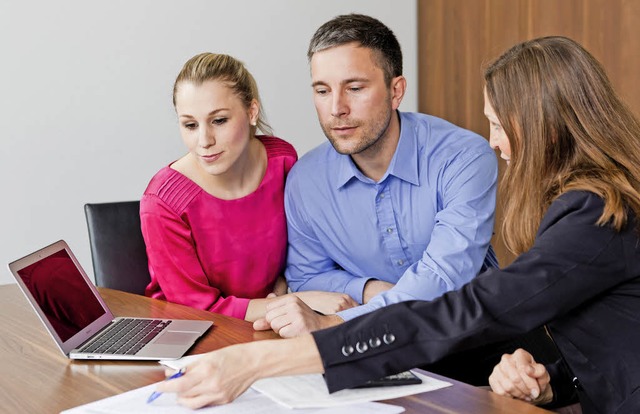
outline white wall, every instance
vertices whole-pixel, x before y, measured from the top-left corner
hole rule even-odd
[[[245,0],[231,1],[209,0],[119,0],[99,1],[77,0],[0,0],[0,204],[0,265],[5,264],[58,239],[66,239],[88,273],[93,274],[83,207],[84,203],[139,199],[150,178],[161,167],[180,157],[184,152],[171,102],[171,92],[173,81],[183,63],[194,54],[206,51],[228,53],[244,61],[257,79],[268,118],[277,135],[293,143],[300,155],[325,140],[319,127],[312,103],[306,51],[310,37],[321,24],[339,14],[357,12],[376,16],[394,30],[403,48],[405,69],[409,90],[401,109],[414,112],[417,107],[417,55],[416,0]],[[14,281],[5,266],[0,273],[0,284]]]

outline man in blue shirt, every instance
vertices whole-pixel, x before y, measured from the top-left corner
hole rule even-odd
[[[293,296],[270,304],[266,318],[253,324],[256,329],[273,329],[282,336],[288,337],[334,325],[392,303],[413,299],[430,300],[448,291],[457,289],[475,277],[484,265],[497,265],[490,243],[494,224],[497,171],[497,160],[487,141],[478,135],[432,116],[397,111],[407,87],[402,72],[402,54],[395,35],[384,24],[371,17],[353,14],[337,17],[320,27],[311,40],[308,55],[310,62],[315,106],[322,129],[329,140],[302,157],[289,174],[285,194],[289,243],[286,277],[292,291],[320,290],[346,293],[362,305],[330,315],[319,315]]]

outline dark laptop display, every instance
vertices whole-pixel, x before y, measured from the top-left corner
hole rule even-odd
[[[74,359],[145,359],[149,360],[172,359],[181,357],[193,344],[212,325],[211,321],[114,317],[105,302],[76,259],[66,242],[61,240],[9,264],[9,267],[19,286],[62,352],[67,356]]]
[[[79,332],[101,316],[105,314],[105,310],[85,282],[68,253],[63,249],[32,264],[18,271],[18,274],[44,313],[47,319],[59,337],[64,342]]]

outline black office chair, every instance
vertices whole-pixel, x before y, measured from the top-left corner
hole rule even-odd
[[[88,229],[94,273],[97,286],[105,287],[143,295],[146,287],[150,281],[146,249],[140,226],[139,201],[127,201],[123,202],[99,203],[89,203],[84,206]]]

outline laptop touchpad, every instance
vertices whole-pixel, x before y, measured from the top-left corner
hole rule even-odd
[[[196,333],[188,332],[183,332],[169,331],[160,335],[154,344],[167,345],[175,345],[186,344],[194,342],[200,336]]]

